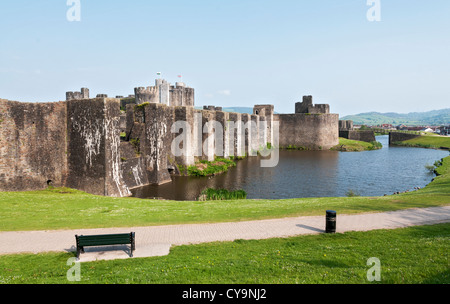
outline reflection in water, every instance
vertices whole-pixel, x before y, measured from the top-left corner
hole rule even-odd
[[[388,147],[388,136],[381,136],[376,139],[383,143],[383,149],[375,151],[355,152],[313,151],[280,151],[280,161],[277,167],[271,168],[260,168],[260,157],[254,157],[243,160],[237,162],[237,166],[224,174],[209,178],[187,177],[173,177],[173,183],[158,186],[152,185],[132,190],[133,196],[143,198],[149,198],[158,197],[173,200],[195,200],[204,189],[210,188],[235,190],[242,189],[246,191],[249,199],[277,199],[311,197],[330,197],[345,196],[350,189],[363,196],[380,196],[399,191],[412,190],[416,187],[425,187],[434,177],[425,169],[425,165],[432,164],[437,160],[449,155],[447,151],[414,148],[396,147]]]

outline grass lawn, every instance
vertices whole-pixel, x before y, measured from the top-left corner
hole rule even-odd
[[[135,198],[114,198],[91,195],[83,192],[69,189],[58,189],[28,192],[0,192],[0,231],[60,230],[65,229],[123,227],[130,227],[195,223],[226,222],[309,215],[324,215],[325,210],[330,209],[336,210],[341,214],[350,214],[366,212],[381,212],[412,208],[441,206],[450,204],[450,157],[446,157],[437,171],[440,175],[426,187],[418,191],[383,197],[349,197],[327,198],[312,198],[277,200],[242,200],[220,201],[201,201],[183,202],[139,199]]]
[[[446,284],[450,283],[450,276],[448,254],[450,250],[450,224],[414,227],[392,230],[379,230],[367,232],[353,232],[332,235],[328,234],[302,236],[290,238],[253,241],[238,241],[174,247],[169,256],[84,263],[80,266],[81,284],[131,284],[136,283],[161,284],[299,284],[307,283],[344,284],[352,283],[359,284],[371,283],[367,280],[367,272],[373,265],[367,265],[367,260],[372,257],[379,258],[381,265],[381,284],[410,284],[433,283]],[[24,283],[29,284],[67,284],[66,275],[71,266],[67,266],[67,260],[75,255],[70,253],[50,254],[0,256],[0,284]]]
[[[401,142],[395,143],[395,145],[407,146],[412,147],[433,148],[438,149],[442,147],[449,148],[450,148],[450,137],[446,136],[428,135],[424,136],[423,136],[408,140]]]

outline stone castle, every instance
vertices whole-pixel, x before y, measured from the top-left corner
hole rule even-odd
[[[225,157],[238,156],[252,156],[260,148],[274,143],[274,126],[278,127],[279,135],[277,146],[282,147],[295,147],[313,150],[327,150],[339,143],[339,132],[349,128],[349,123],[339,122],[339,115],[330,113],[330,105],[314,105],[311,96],[304,96],[302,102],[295,103],[295,114],[276,114],[273,105],[256,105],[252,114],[224,112],[221,107],[207,106],[202,110],[194,108],[194,89],[180,82],[173,85],[162,79],[156,79],[155,86],[135,88],[133,96],[109,98],[106,94],[99,94],[94,98],[90,98],[88,88],[82,88],[80,92],[66,92],[66,101],[46,103],[25,103],[0,99],[0,191],[23,191],[43,189],[50,184],[57,187],[68,187],[99,195],[119,197],[131,196],[130,189],[150,184],[163,184],[171,181],[171,174],[183,174],[180,169],[193,164],[200,160],[212,160],[218,155]],[[218,121],[223,127],[223,154],[217,153],[214,140],[218,132],[207,127],[211,121]],[[171,149],[174,139],[181,135],[191,139],[182,143],[183,155],[174,155]],[[186,130],[173,128],[176,121],[185,121],[190,128]],[[250,122],[257,127],[246,128]],[[234,127],[229,129],[231,122]]]

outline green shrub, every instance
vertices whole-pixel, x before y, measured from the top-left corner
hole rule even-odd
[[[213,162],[207,161],[201,161],[194,165],[188,167],[187,172],[189,176],[198,176],[200,177],[205,176],[209,176],[214,175],[220,173],[227,172],[229,168],[236,166],[236,163],[232,160],[221,158],[216,158]]]
[[[368,150],[377,150],[382,148],[383,146],[380,142],[376,141],[372,141],[371,143],[370,141],[371,146],[369,146]]]
[[[289,145],[284,147],[281,149],[288,150],[299,150],[304,151],[309,149],[303,146]]]
[[[434,165],[437,169],[437,167],[443,166],[443,159],[439,160],[434,163]]]
[[[140,139],[138,138],[134,139],[130,139],[130,142],[133,146],[135,150],[136,155],[140,155]]]
[[[360,195],[356,192],[351,189],[349,189],[346,194],[347,197],[360,197]]]
[[[425,165],[425,167],[430,173],[434,173],[435,169],[435,166],[433,165]]]
[[[179,171],[180,175],[182,175],[182,176],[186,174],[187,172],[187,167],[184,165],[178,165],[177,163],[177,167]]]
[[[148,102],[144,102],[146,103],[139,104],[135,106],[135,110],[144,110],[146,106],[147,106],[151,103]]]
[[[243,190],[230,191],[225,189],[217,189],[209,188],[203,191],[202,191],[200,199],[207,200],[233,200],[246,199],[247,197],[247,193]]]

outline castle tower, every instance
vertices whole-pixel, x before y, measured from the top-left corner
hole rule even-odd
[[[181,82],[177,82],[175,85],[170,87],[170,105],[173,106],[194,106],[195,103],[194,98],[194,89],[192,88],[187,87],[185,83]]]
[[[253,114],[261,117],[260,120],[259,132],[261,137],[262,137],[262,142],[266,143],[270,143],[272,144],[274,139],[273,137],[273,133],[274,109],[274,105],[255,105],[254,107]]]
[[[166,105],[170,105],[170,84],[165,80],[161,79],[157,79],[156,84],[157,82],[157,86],[159,89],[159,103],[162,104]]]
[[[170,83],[163,79],[155,79],[155,86],[150,86],[146,88],[142,87],[135,88],[135,96],[137,104],[147,103],[158,103],[160,104],[171,105],[171,88]]]
[[[295,114],[329,114],[330,112],[330,108],[328,104],[321,104],[313,105],[313,100],[312,96],[303,96],[303,102],[299,102],[295,104]]]
[[[89,89],[87,88],[81,88],[81,95],[82,99],[89,99]]]
[[[309,113],[308,110],[308,108],[313,107],[313,100],[312,96],[303,96],[303,102],[299,102],[295,104],[295,112],[296,114]]]

